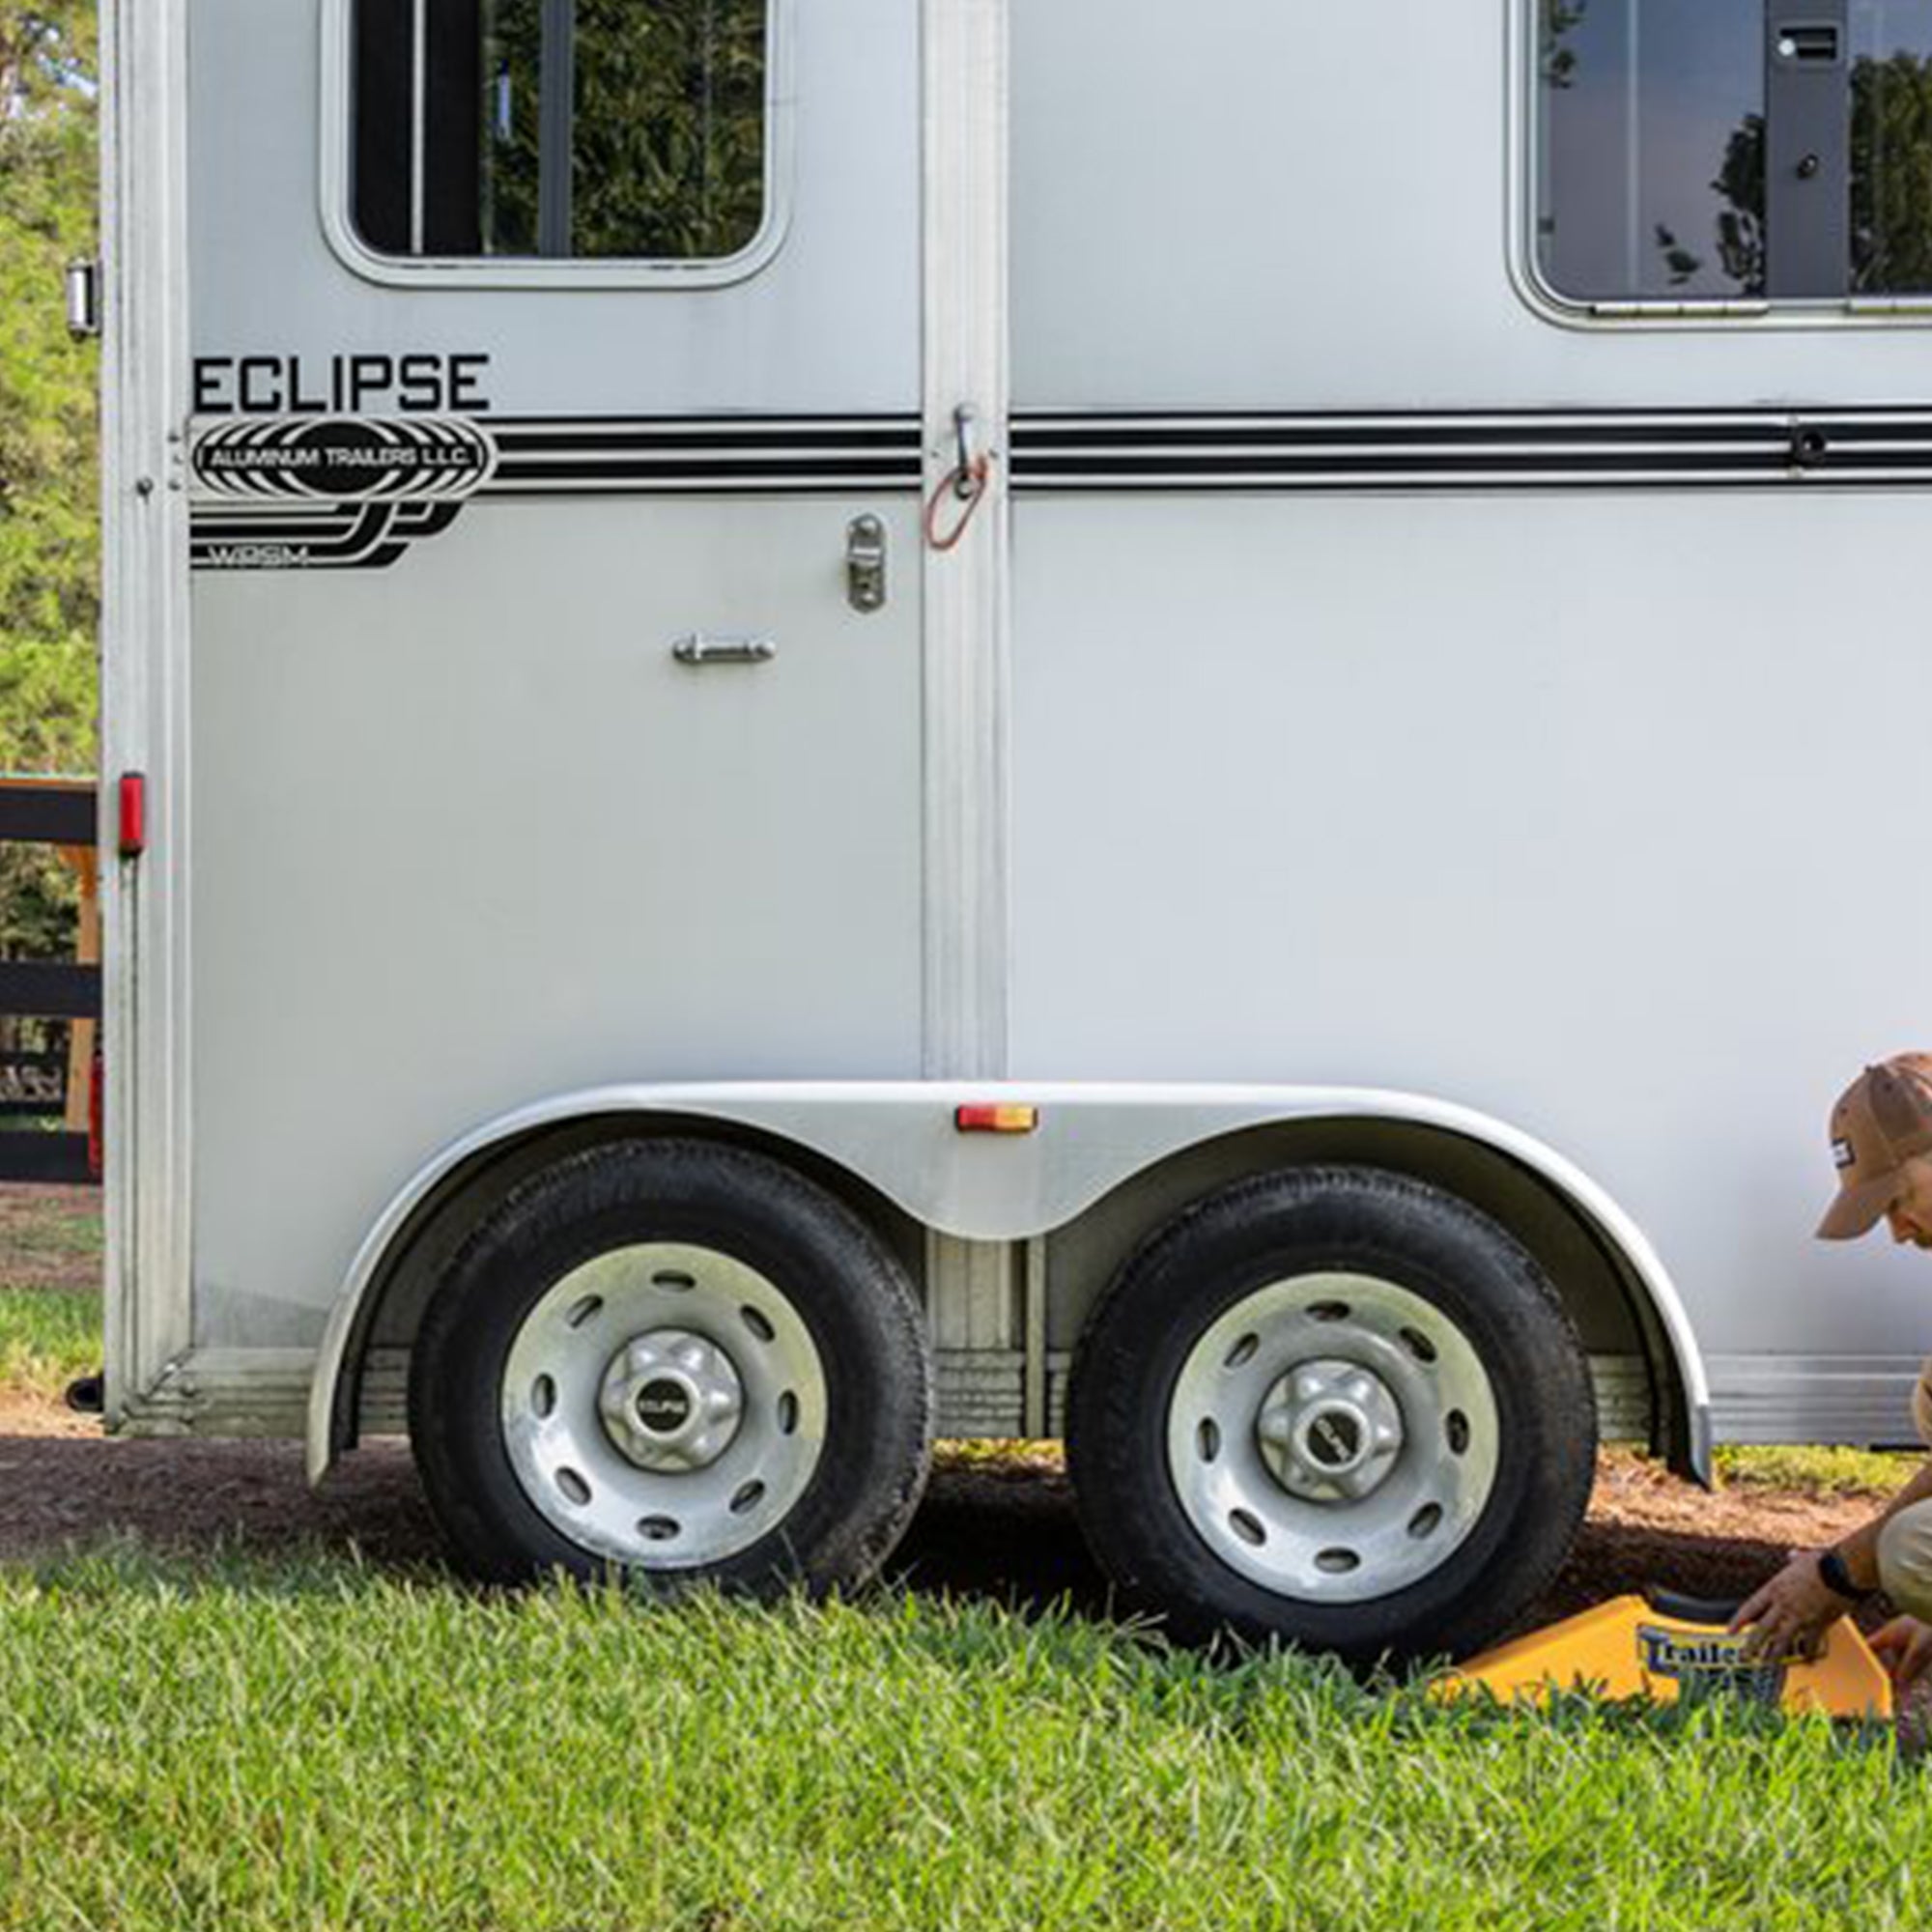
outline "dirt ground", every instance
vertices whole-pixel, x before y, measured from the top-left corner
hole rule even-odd
[[[440,1564],[441,1546],[403,1445],[381,1441],[350,1457],[319,1494],[304,1486],[299,1446],[292,1443],[111,1440],[92,1422],[46,1404],[16,1399],[0,1403],[0,1562],[33,1561],[116,1534],[175,1550],[203,1550],[218,1541],[266,1553],[307,1546],[359,1551],[372,1562],[397,1565]],[[1743,1595],[1795,1546],[1816,1546],[1846,1531],[1871,1511],[1869,1498],[1820,1499],[1742,1490],[1707,1494],[1624,1451],[1603,1457],[1586,1527],[1569,1563],[1525,1623],[1534,1625],[1648,1582],[1716,1599]],[[1064,1598],[1080,1609],[1105,1610],[1108,1588],[1080,1540],[1068,1484],[1051,1458],[1037,1455],[1009,1463],[941,1466],[893,1567],[913,1588],[973,1594],[1034,1607]]]

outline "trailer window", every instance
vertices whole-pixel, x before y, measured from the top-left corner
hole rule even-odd
[[[1536,252],[1543,280],[1563,298],[1588,302],[1829,299],[1932,294],[1932,0],[1536,0]]]
[[[1542,0],[1539,245],[1544,274],[1562,295],[1587,299],[1753,294],[1761,277],[1761,184],[1750,180],[1747,147],[1763,121],[1762,0]]]
[[[766,213],[769,0],[353,0],[351,195],[355,226],[367,248],[396,258],[700,262],[729,258],[752,245]]]

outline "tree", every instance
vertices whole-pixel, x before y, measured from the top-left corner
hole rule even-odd
[[[1851,160],[1852,290],[1863,294],[1922,294],[1932,289],[1932,61],[1900,50],[1884,59],[1860,59],[1852,74],[1852,152]]]
[[[1859,295],[1924,294],[1932,290],[1932,59],[1900,51],[1883,59],[1860,57],[1850,73],[1849,191],[1851,230],[1847,291]],[[1752,113],[1729,132],[1719,172],[1710,185],[1719,197],[1715,242],[1724,270],[1747,295],[1762,294],[1766,280],[1766,120]],[[1675,283],[1683,283],[1703,265],[1674,235],[1660,226],[1656,238]]]
[[[0,770],[86,771],[94,764],[99,606],[96,359],[92,346],[72,344],[66,331],[61,268],[72,256],[94,252],[96,228],[96,43],[93,0],[0,0]],[[72,902],[71,882],[44,847],[0,846],[0,952],[64,951]]]
[[[731,255],[753,240],[764,210],[765,0],[575,0],[576,93],[572,175],[571,252],[578,256],[699,259]],[[489,232],[501,252],[534,252],[539,190],[538,99],[542,43],[542,0],[499,0],[490,12],[485,66],[492,85],[504,85],[508,123],[493,114],[488,153]]]
[[[1564,43],[1583,21],[1589,0],[1540,0],[1539,14],[1540,67],[1545,84],[1561,90],[1572,86],[1577,59],[1575,49]]]
[[[69,340],[61,275],[68,259],[94,251],[97,171],[93,8],[76,0],[22,7],[0,2],[0,284],[8,293],[0,318],[0,766],[13,769],[87,769],[93,761],[98,611],[97,361],[92,348]]]

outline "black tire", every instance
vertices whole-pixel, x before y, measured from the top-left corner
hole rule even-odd
[[[1286,1640],[1362,1663],[1469,1652],[1508,1625],[1548,1582],[1569,1549],[1586,1504],[1594,1470],[1597,1422],[1586,1358],[1572,1323],[1540,1267],[1502,1228],[1459,1199],[1408,1178],[1358,1167],[1283,1171],[1244,1180],[1199,1201],[1156,1232],[1129,1260],[1094,1312],[1072,1364],[1066,1447],[1082,1522],[1096,1554],[1133,1606],[1159,1614],[1182,1639]],[[1240,1573],[1208,1541],[1217,1524],[1208,1505],[1182,1502],[1189,1429],[1184,1404],[1170,1443],[1170,1410],[1189,1360],[1188,1399],[1206,1402],[1234,1368],[1199,1351],[1219,1322],[1240,1324],[1298,1280],[1333,1274],[1365,1277],[1421,1300],[1466,1343],[1493,1393],[1494,1461],[1486,1501],[1468,1500],[1469,1524],[1434,1568],[1384,1594],[1346,1603],[1312,1600]],[[1319,1301],[1278,1317],[1271,1343],[1291,1365],[1332,1344],[1288,1325],[1319,1312],[1331,1324],[1347,1301]],[[1427,1458],[1464,1477],[1435,1438],[1403,1435],[1383,1481],[1432,1481]],[[1297,1549],[1312,1506],[1275,1477],[1283,1550]],[[1220,1434],[1202,1432],[1201,1456],[1224,1454]],[[1372,1564],[1349,1587],[1372,1590]],[[1203,1493],[1222,1476],[1200,1476]],[[1264,1458],[1257,1436],[1250,1466]]]
[[[570,1157],[526,1179],[478,1227],[450,1263],[426,1310],[411,1357],[410,1418],[413,1451],[433,1509],[464,1569],[484,1581],[518,1582],[559,1570],[589,1578],[617,1572],[667,1593],[703,1584],[764,1598],[795,1586],[816,1595],[852,1586],[871,1576],[891,1551],[917,1506],[927,1469],[932,1380],[922,1318],[904,1270],[874,1235],[836,1198],[778,1161],[752,1151],[690,1139],[613,1143]],[[640,1543],[631,1557],[563,1529],[570,1507],[519,1474],[508,1436],[505,1366],[554,1288],[588,1264],[650,1242],[716,1256],[721,1276],[738,1265],[753,1270],[793,1309],[822,1371],[823,1435],[794,1501],[749,1546],[696,1565]],[[675,1478],[633,1472],[616,1453],[610,1426],[576,1404],[570,1425],[587,1439],[602,1428],[611,1509],[656,1509],[625,1493],[676,1494]],[[728,1325],[712,1309],[686,1323],[700,1334]],[[582,1374],[605,1343],[585,1335]],[[757,1346],[736,1331],[728,1346],[746,1354]]]

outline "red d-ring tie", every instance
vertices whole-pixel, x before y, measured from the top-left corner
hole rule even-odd
[[[932,549],[942,553],[952,551],[962,540],[982,499],[987,496],[992,458],[989,453],[980,455],[968,466],[956,466],[939,482],[926,505],[923,523],[925,538]],[[937,525],[941,506],[949,495],[962,498],[965,505],[951,528],[942,534]]]

